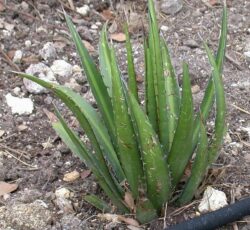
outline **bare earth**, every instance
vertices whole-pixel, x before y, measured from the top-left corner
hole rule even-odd
[[[23,81],[9,70],[24,71],[32,64],[42,62],[51,67],[54,60],[62,59],[73,65],[80,65],[74,46],[71,42],[63,16],[60,2],[69,3],[65,0],[40,0],[36,1],[0,0],[0,108],[0,181],[18,184],[18,190],[8,195],[0,196],[0,230],[11,229],[17,230],[42,229],[54,230],[61,229],[130,229],[124,224],[117,224],[108,222],[97,217],[98,211],[82,200],[83,194],[92,193],[103,195],[94,178],[87,169],[69,150],[56,135],[51,126],[44,110],[53,111],[52,101],[57,105],[72,126],[76,129],[79,134],[83,134],[72,115],[51,93],[35,94],[29,93],[23,85]],[[166,218],[167,226],[195,216],[198,203],[207,184],[225,192],[229,203],[239,200],[250,195],[250,73],[250,57],[246,58],[244,54],[246,50],[250,51],[250,0],[230,0],[228,10],[229,15],[227,55],[224,68],[224,79],[228,111],[227,116],[228,131],[225,140],[219,159],[210,171],[194,202],[184,208],[168,207]],[[220,4],[210,7],[200,0],[185,0],[183,7],[179,13],[172,15],[158,14],[162,34],[168,42],[171,55],[179,78],[181,77],[181,68],[183,60],[189,64],[192,77],[193,95],[196,106],[200,102],[211,70],[203,46],[203,40],[207,41],[210,47],[216,52],[218,41],[222,8]],[[98,62],[98,42],[100,30],[106,19],[110,19],[112,25],[111,32],[116,33],[121,32],[122,21],[126,18],[132,18],[130,23],[138,77],[141,94],[143,94],[143,69],[142,36],[147,27],[144,22],[147,16],[145,1],[125,1],[121,4],[117,1],[113,1],[113,8],[108,8],[109,1],[88,0],[73,1],[77,8],[85,4],[91,7],[88,16],[82,16],[69,8],[65,7],[66,12],[71,15],[76,26],[80,33],[83,40],[87,41],[94,59]],[[31,98],[34,103],[34,112],[29,115],[22,115],[12,114],[5,97],[8,93],[20,97]],[[74,75],[76,81],[74,87],[95,106],[84,76]],[[46,61],[41,58],[39,52],[47,42],[53,42],[56,48],[56,56]],[[121,66],[121,71],[126,75],[124,43],[114,43]],[[240,222],[228,226],[223,229],[250,229],[250,219],[246,218]],[[64,174],[75,170],[80,173],[80,178],[70,182],[63,181]],[[146,229],[162,229],[164,222],[162,218],[142,227]],[[54,192],[61,188],[67,188],[71,193],[65,198],[60,199]],[[16,50],[21,50],[23,54],[21,61],[14,64],[13,59]],[[70,78],[61,78],[57,76],[57,80],[62,84],[70,83]],[[208,123],[212,127],[213,122],[213,115]]]

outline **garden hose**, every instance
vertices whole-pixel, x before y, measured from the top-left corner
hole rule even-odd
[[[239,220],[248,215],[250,215],[250,197],[249,197],[232,204],[220,209],[194,218],[190,220],[185,221],[179,224],[167,228],[164,230],[214,230],[225,225],[233,222]]]

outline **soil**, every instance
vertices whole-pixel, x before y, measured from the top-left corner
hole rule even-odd
[[[53,102],[57,105],[62,113],[81,135],[82,133],[69,111],[50,93],[45,93],[36,95],[28,93],[21,79],[9,71],[25,71],[30,64],[41,62],[51,65],[53,60],[45,61],[39,56],[39,52],[45,43],[50,42],[56,43],[57,53],[56,59],[63,59],[73,65],[80,65],[73,45],[69,37],[60,2],[66,3],[65,10],[72,18],[83,39],[89,42],[94,48],[92,55],[97,62],[99,31],[106,20],[110,19],[115,33],[120,32],[123,19],[132,15],[138,20],[131,19],[130,26],[137,69],[138,83],[143,94],[143,70],[142,35],[147,26],[143,25],[147,16],[145,1],[113,1],[110,7],[110,1],[86,0],[73,1],[77,8],[85,4],[91,6],[88,16],[82,16],[66,6],[70,1],[44,0],[34,1],[0,0],[0,19],[14,28],[9,31],[0,27],[1,50],[0,55],[0,98],[1,102],[0,113],[0,130],[4,132],[0,139],[0,181],[18,184],[18,190],[6,196],[0,197],[0,212],[4,210],[5,215],[0,215],[0,229],[112,229],[129,229],[125,224],[115,224],[111,225],[97,217],[98,211],[82,200],[82,196],[88,193],[102,194],[92,175],[86,175],[87,169],[83,163],[78,160],[61,141],[52,129],[44,110],[53,111]],[[227,54],[224,69],[224,80],[227,103],[227,117],[228,131],[218,161],[214,165],[205,181],[205,185],[210,185],[226,193],[229,203],[241,199],[250,195],[250,99],[250,63],[244,56],[245,47],[250,44],[250,2],[245,0],[228,0],[229,24]],[[192,85],[199,89],[193,94],[195,103],[200,102],[210,73],[210,68],[203,46],[203,40],[207,41],[212,48],[216,51],[218,41],[222,8],[222,4],[209,5],[199,0],[185,0],[183,7],[179,13],[172,15],[159,14],[159,21],[162,33],[168,44],[178,76],[181,77],[181,68],[183,60],[189,64],[192,78]],[[35,109],[31,115],[20,115],[12,114],[11,110],[6,103],[5,95],[9,93],[14,94],[16,86],[20,88],[20,96],[31,98],[34,103]],[[166,221],[167,226],[195,216],[198,202],[202,194],[198,194],[194,203],[181,209],[173,207],[168,207]],[[30,219],[24,215],[22,223],[18,222],[19,217],[7,218],[13,212],[5,210],[25,210],[30,208],[34,210],[36,205],[41,205],[40,210],[41,219],[46,214],[44,222],[26,224]],[[122,72],[126,74],[124,43],[114,43],[117,51]],[[67,188],[72,192],[66,203],[61,204],[55,196],[55,191],[61,188]],[[81,177],[71,182],[65,182],[63,178],[65,174],[76,170],[81,173]],[[165,221],[161,218],[142,227],[146,229],[162,229]],[[250,219],[246,218],[240,222],[225,227],[224,229],[235,229],[236,224],[241,229],[248,229]],[[78,81],[81,86],[81,92],[83,96],[90,99],[89,86],[85,81]],[[16,50],[22,50],[23,56],[20,63],[14,64],[12,60]]]

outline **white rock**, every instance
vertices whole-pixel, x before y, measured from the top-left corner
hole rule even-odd
[[[250,137],[250,126],[248,127],[240,127],[240,129],[246,132],[247,132],[249,139]]]
[[[16,50],[13,58],[13,62],[16,63],[20,63],[23,55],[23,52],[20,50]]]
[[[27,114],[31,114],[33,111],[34,107],[33,103],[30,98],[20,98],[12,96],[9,92],[5,97],[6,99],[7,105],[12,108],[11,109],[13,114],[20,114],[18,115]]]
[[[199,212],[204,213],[217,210],[227,205],[228,205],[226,196],[224,192],[214,189],[210,186],[208,186],[204,193],[202,200],[198,207]]]
[[[66,199],[70,197],[70,193],[72,193],[66,188],[60,188],[55,191],[55,196],[58,198],[65,198]]]
[[[245,51],[247,52],[244,52],[245,58],[246,56],[246,60],[250,61],[250,51]]]
[[[51,69],[54,73],[55,74],[59,75],[61,77],[67,78],[71,76],[73,72],[73,66],[65,61],[63,60],[56,60],[55,62],[54,60],[52,67],[51,65]]]
[[[88,5],[84,5],[81,7],[76,7],[76,11],[82,15],[84,16],[88,15],[88,14],[90,10],[89,6]]]
[[[175,14],[181,10],[183,6],[183,1],[181,0],[162,0],[161,3],[160,8],[163,13],[168,14],[174,15]]]
[[[4,19],[2,18],[0,18],[0,29],[3,29],[4,27]]]
[[[98,29],[98,26],[94,24],[92,26],[91,24],[91,29],[96,30]]]
[[[7,30],[2,30],[2,35],[3,33],[4,38],[7,38],[11,36],[11,32],[10,32]]]
[[[102,26],[102,23],[99,21],[98,20],[95,24],[99,27]]]
[[[18,96],[19,95],[21,91],[20,87],[16,87],[13,89],[13,93]]]
[[[77,65],[74,65],[72,69],[73,73],[81,73],[82,71],[81,67]]]
[[[41,32],[45,33],[48,33],[47,29],[42,26],[41,26],[37,28],[36,29],[37,34],[38,33],[43,33]]]
[[[26,40],[25,43],[25,45],[28,49],[31,45],[31,41],[30,40]]]
[[[34,75],[35,76],[39,78],[48,82],[50,82],[57,83],[53,71],[46,65],[42,63],[37,63],[39,64],[31,64],[25,72],[28,74]],[[24,83],[26,89],[31,93],[38,94],[47,92],[47,90],[43,87],[29,80],[25,79],[23,79],[23,83]]]
[[[5,29],[11,33],[13,32],[15,26],[16,25],[5,22],[4,25]]]
[[[55,203],[58,207],[63,213],[73,213],[74,211],[72,204],[72,202],[71,201],[67,199],[62,197],[59,197],[54,200]]]
[[[160,28],[161,31],[168,31],[169,27],[164,25],[163,24]]]
[[[224,137],[224,142],[228,144],[229,144],[233,141],[232,140],[229,133],[227,132],[225,136]]]
[[[44,44],[43,48],[40,50],[39,51],[39,55],[45,60],[47,60],[55,58],[57,54],[56,51],[54,44],[51,42],[46,42],[48,43]]]
[[[21,6],[24,11],[28,11],[29,9],[29,5],[24,1],[22,1],[21,4]]]

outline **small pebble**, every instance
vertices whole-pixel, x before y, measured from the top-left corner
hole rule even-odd
[[[76,7],[76,11],[82,15],[85,16],[87,16],[90,10],[89,6],[87,5],[85,5],[81,7]]]
[[[57,54],[56,51],[56,50],[53,43],[51,42],[46,42],[48,43],[44,44],[43,48],[40,50],[39,51],[39,55],[45,60],[47,60],[55,58]]]
[[[28,49],[30,47],[32,43],[31,42],[30,40],[26,40],[25,43],[25,45]]]
[[[21,4],[22,9],[27,12],[29,9],[29,5],[24,1],[22,1]]]
[[[164,25],[163,24],[160,28],[160,30],[164,31],[168,31],[169,27]]]
[[[96,30],[98,29],[98,26],[94,24],[92,26],[91,24],[91,29]]]
[[[77,171],[75,170],[69,173],[64,174],[63,181],[70,182],[77,180],[80,176],[80,173]]]
[[[20,87],[16,87],[13,89],[13,93],[17,96],[19,95],[21,91]]]
[[[22,132],[23,131],[27,129],[28,127],[26,125],[22,124],[17,127],[18,131]]]
[[[16,63],[20,63],[23,55],[23,52],[20,50],[16,50],[16,51],[13,58],[13,62]]]
[[[244,54],[246,58],[247,61],[250,61],[250,51],[246,51],[248,52],[244,52]]]
[[[52,67],[51,65],[51,70],[56,74],[61,77],[67,78],[71,76],[73,72],[73,66],[65,61],[63,60],[56,60],[55,62],[54,60]]]
[[[55,195],[57,198],[61,197],[62,198],[66,198],[66,199],[70,197],[70,192],[71,194],[70,190],[69,190],[66,188],[60,188],[55,191]]]
[[[194,87],[193,85],[191,89],[192,93],[192,94],[196,94],[200,92],[200,88],[199,85],[194,85]]]
[[[184,40],[184,45],[191,48],[198,48],[199,47],[198,43],[194,40],[193,39],[189,39],[185,41]]]

